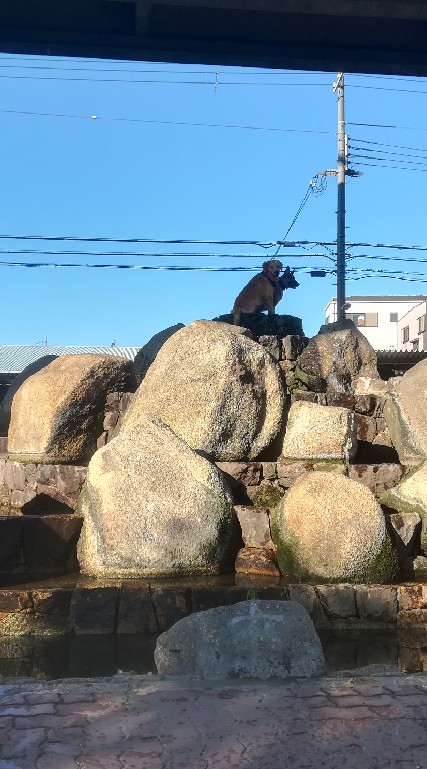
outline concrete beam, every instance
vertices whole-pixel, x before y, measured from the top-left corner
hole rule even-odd
[[[0,51],[14,53],[75,56],[189,63],[364,72],[427,76],[427,57],[425,51],[427,32],[427,3],[423,0],[286,0],[36,0],[3,0],[0,4]]]

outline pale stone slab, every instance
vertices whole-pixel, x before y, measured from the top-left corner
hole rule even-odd
[[[420,362],[404,374],[392,393],[388,395],[384,409],[384,417],[386,421],[392,442],[398,453],[400,462],[405,465],[417,465],[427,457],[427,359]]]
[[[347,461],[354,456],[357,448],[355,418],[354,413],[345,408],[321,406],[317,404],[300,401],[292,405],[289,414],[283,446],[282,459],[309,460],[318,460],[322,459]]]

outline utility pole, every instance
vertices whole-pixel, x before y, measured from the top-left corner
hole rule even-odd
[[[338,101],[338,153],[337,176],[337,244],[336,257],[337,279],[337,321],[339,323],[345,320],[345,279],[346,255],[345,240],[346,236],[345,227],[345,179],[347,167],[347,138],[345,132],[344,89],[344,73],[338,73],[336,85],[335,83],[334,89],[337,93]]]
[[[337,236],[336,259],[337,289],[337,309],[336,318],[337,322],[344,322],[346,313],[346,295],[345,284],[346,262],[346,230],[345,217],[346,213],[345,204],[345,184],[346,176],[358,177],[364,174],[348,168],[348,138],[345,132],[344,87],[344,73],[337,74],[337,82],[332,86],[338,97],[338,126],[337,130],[338,144],[338,152],[337,169],[318,172],[315,176],[336,176],[337,180]]]

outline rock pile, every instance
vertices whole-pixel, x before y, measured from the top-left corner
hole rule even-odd
[[[421,568],[427,543],[427,465],[427,437],[423,427],[427,368],[422,362],[389,389],[377,378],[375,353],[353,324],[341,330],[327,328],[308,343],[302,333],[282,333],[286,326],[278,317],[261,316],[252,330],[217,321],[197,321],[186,327],[167,329],[151,350],[140,363],[145,375],[135,394],[135,375],[128,362],[100,356],[72,356],[57,359],[23,383],[14,397],[9,438],[9,458],[0,458],[0,494],[23,504],[36,504],[44,484],[51,498],[61,504],[61,496],[55,488],[64,474],[40,470],[40,461],[50,467],[90,460],[77,508],[85,519],[78,552],[82,570],[89,575],[123,577],[213,574],[231,570],[233,561],[238,572],[265,576],[338,582],[386,581],[395,576],[399,562],[406,569]],[[82,477],[63,502],[74,511]],[[407,476],[409,464],[417,471]],[[302,329],[295,320],[293,331]]]

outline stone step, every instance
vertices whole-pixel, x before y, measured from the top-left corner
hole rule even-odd
[[[0,517],[0,573],[13,575],[15,573],[27,573],[35,574],[64,573],[78,569],[76,554],[76,548],[83,520],[79,515],[15,515]]]
[[[182,579],[171,582],[133,580],[97,581],[75,576],[58,578],[55,586],[52,578],[14,587],[0,588],[0,635],[34,635],[126,633],[155,634],[165,631],[181,618],[192,613],[256,598],[267,600],[293,600],[304,606],[318,629],[336,628],[359,629],[402,628],[420,631],[421,642],[425,647],[425,631],[427,627],[427,585],[418,583],[395,585],[362,585],[336,584],[314,585],[303,584],[293,585],[278,579],[240,575],[225,585],[223,577],[206,580]]]

